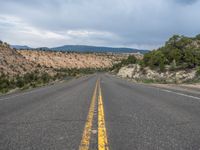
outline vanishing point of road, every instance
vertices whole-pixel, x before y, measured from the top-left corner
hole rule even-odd
[[[82,77],[65,82],[39,88],[23,92],[6,95],[0,97],[0,150],[200,150],[200,93],[164,89],[130,82],[112,76],[108,74],[96,74],[88,76]]]

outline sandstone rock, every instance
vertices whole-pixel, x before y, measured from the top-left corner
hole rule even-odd
[[[46,52],[41,51],[21,50],[19,51],[19,53],[24,56],[27,60],[32,61],[42,66],[50,67],[58,69],[61,68],[106,68],[111,67],[113,63],[122,59],[126,58],[127,56],[120,55],[116,54],[100,54],[94,53],[90,54],[78,53],[73,53],[55,52],[46,51]]]
[[[160,81],[159,80],[165,81],[170,83],[174,82],[179,83],[186,82],[184,81],[190,80],[195,78],[196,72],[194,69],[189,70],[173,71],[159,72],[155,70],[151,70],[151,69],[147,67],[142,70],[140,66],[136,64],[132,65],[131,65],[123,67],[120,69],[117,75],[122,77],[125,78],[130,78],[138,80],[148,79]]]

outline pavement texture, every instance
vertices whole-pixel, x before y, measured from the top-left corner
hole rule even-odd
[[[167,90],[163,88],[147,86],[147,85],[134,83],[114,77],[108,74],[95,74],[89,76],[83,77],[66,82],[18,93],[2,96],[0,98],[0,150],[71,150],[86,149],[135,150],[200,150],[200,94],[187,91]],[[100,142],[103,146],[98,146]]]

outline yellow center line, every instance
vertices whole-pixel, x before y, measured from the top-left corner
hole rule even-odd
[[[107,136],[105,122],[104,114],[103,101],[101,89],[100,82],[99,85],[99,90],[98,105],[98,150],[109,150]]]
[[[88,150],[89,148],[91,133],[93,119],[94,113],[94,109],[96,101],[97,90],[99,82],[99,80],[97,80],[93,94],[89,110],[86,123],[85,124],[84,130],[83,133],[81,142],[79,148],[79,150]]]

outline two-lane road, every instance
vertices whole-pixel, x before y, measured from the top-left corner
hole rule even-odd
[[[166,90],[138,84],[130,83],[127,81],[116,78],[106,74],[97,74],[86,77],[82,77],[68,82],[40,88],[25,92],[0,97],[0,150],[58,150],[99,149],[122,150],[145,150],[175,149],[196,150],[200,150],[200,94],[195,94]]]

